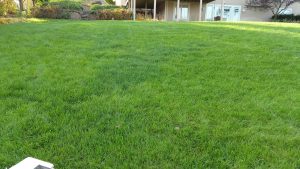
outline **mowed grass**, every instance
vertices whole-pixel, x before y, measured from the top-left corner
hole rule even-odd
[[[30,156],[54,163],[56,169],[137,168],[265,168],[300,169],[300,161],[300,28],[300,24],[258,23],[195,23],[104,21],[59,21],[51,20],[37,23],[21,23],[0,25],[0,168],[9,167],[26,157]]]

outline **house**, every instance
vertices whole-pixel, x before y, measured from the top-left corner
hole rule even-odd
[[[223,20],[228,21],[269,21],[270,19],[273,15],[271,11],[269,10],[258,8],[251,8],[247,7],[247,0],[224,0],[224,7]],[[205,14],[205,20],[213,20],[215,16],[219,16],[221,12],[221,8],[222,0],[214,0],[206,5]],[[286,9],[286,10],[281,13],[285,14],[294,14],[299,15],[300,13],[300,3],[298,2],[293,4]]]
[[[148,18],[147,16],[151,18],[159,20],[172,21],[196,21],[205,20],[207,21],[214,20],[219,17],[221,17],[221,9],[224,8],[223,13],[222,20],[227,21],[269,21],[272,16],[272,12],[268,10],[264,9],[252,8],[247,7],[247,0],[116,0],[116,4],[120,6],[127,6],[133,11],[134,19],[140,17]],[[291,5],[288,9],[283,12],[286,14],[300,14],[300,3],[296,3]],[[222,6],[222,1],[224,2]]]
[[[138,17],[139,15],[152,16],[153,19],[169,21],[195,21],[204,20],[205,18],[204,13],[205,9],[205,5],[214,0],[128,0],[123,4],[128,6],[133,12],[134,18],[136,18],[135,13]]]

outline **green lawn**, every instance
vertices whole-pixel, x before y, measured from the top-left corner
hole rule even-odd
[[[24,158],[30,156],[54,163],[56,169],[136,168],[180,169],[185,168],[265,168],[300,169],[300,24],[258,23],[195,23],[100,21],[51,21],[0,25],[0,168],[9,167]]]

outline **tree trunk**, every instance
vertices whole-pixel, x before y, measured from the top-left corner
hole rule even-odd
[[[278,16],[277,12],[275,15],[274,13],[274,20],[277,21]]]
[[[24,10],[23,4],[23,0],[19,0],[20,13],[21,12]]]

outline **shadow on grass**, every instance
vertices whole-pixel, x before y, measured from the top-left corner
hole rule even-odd
[[[299,55],[299,37],[293,32],[289,32],[280,28],[276,28],[245,24],[217,23],[178,23],[91,21],[51,21],[40,24],[19,24],[14,27],[1,27],[5,37],[0,37],[1,44],[0,63],[1,75],[0,110],[4,111],[0,119],[1,143],[0,166],[4,168],[28,155],[33,155],[52,162],[59,168],[95,168],[99,167],[124,168],[136,168],[153,166],[153,168],[188,168],[201,166],[205,168],[295,168],[298,158],[298,120],[296,88],[298,80],[299,61],[294,57]]]

